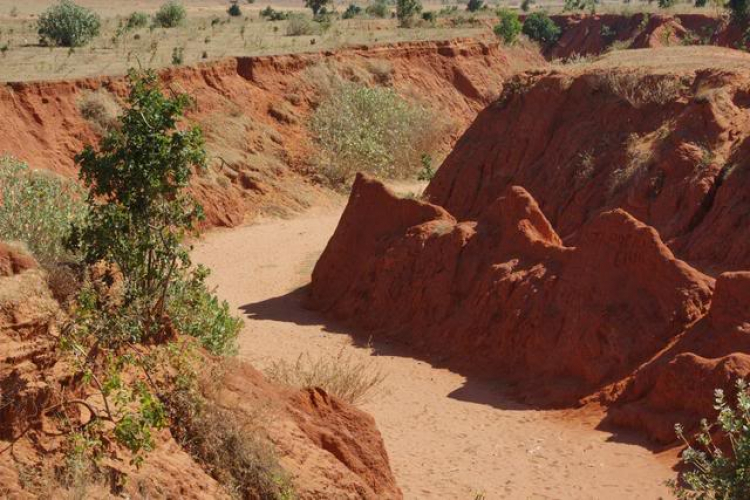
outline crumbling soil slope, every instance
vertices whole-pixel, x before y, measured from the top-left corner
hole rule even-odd
[[[673,441],[672,424],[681,420],[689,427],[711,412],[712,391],[749,372],[746,346],[748,275],[737,270],[750,269],[748,181],[746,86],[750,74],[739,70],[703,70],[642,74],[599,68],[569,72],[530,73],[508,83],[501,98],[484,110],[459,142],[425,192],[430,202],[396,197],[375,181],[359,176],[339,226],[314,270],[310,296],[311,306],[377,333],[393,335],[468,373],[498,376],[515,384],[520,398],[547,404],[575,405],[595,401],[609,406],[612,422],[641,428],[659,442]]]
[[[727,18],[698,14],[637,13],[632,15],[612,14],[600,14],[590,15],[580,14],[551,16],[553,20],[561,29],[561,37],[556,43],[545,49],[545,55],[550,59],[573,59],[580,57],[597,56],[611,50],[707,45],[744,49],[748,47],[748,41],[744,36],[744,27],[730,22]]]
[[[65,461],[63,450],[66,436],[60,433],[50,415],[63,394],[82,399],[96,409],[102,397],[77,390],[72,370],[60,349],[57,331],[59,308],[49,291],[43,271],[24,253],[0,243],[0,480],[0,495],[4,498],[57,498],[65,495],[65,488],[54,481],[56,471]],[[271,384],[248,364],[239,362],[224,372],[223,380],[213,381],[218,391],[214,401],[232,412],[265,423],[263,431],[276,446],[281,465],[289,473],[298,498],[401,498],[401,493],[395,482],[380,434],[372,417],[319,390],[298,391]],[[144,464],[139,470],[130,465],[124,450],[116,450],[117,459],[106,459],[102,465],[115,476],[127,475],[124,492],[132,497],[213,499],[230,497],[201,465],[183,450],[167,429],[157,435],[157,448],[147,455]],[[87,498],[107,498],[110,487],[92,480]]]
[[[542,62],[542,57],[527,49],[504,49],[494,40],[459,39],[445,42],[418,42],[346,49],[335,52],[274,56],[233,58],[192,67],[166,69],[161,75],[165,85],[196,98],[196,107],[189,116],[204,128],[211,165],[208,171],[195,178],[193,188],[207,215],[207,226],[233,226],[241,223],[247,213],[288,211],[306,207],[322,195],[309,181],[315,175],[310,170],[313,152],[305,122],[319,98],[318,92],[328,71],[348,79],[372,84],[391,85],[402,94],[422,100],[438,110],[448,112],[457,123],[457,133],[461,132],[484,106],[500,94],[503,78],[518,70]],[[101,77],[74,81],[10,83],[0,87],[0,112],[4,117],[0,142],[0,154],[11,154],[29,163],[32,168],[48,169],[70,176],[76,176],[74,157],[85,144],[97,142],[96,125],[82,117],[81,104],[92,92],[102,89],[116,101],[121,101],[126,90],[124,77]],[[446,137],[446,147],[456,138]]]

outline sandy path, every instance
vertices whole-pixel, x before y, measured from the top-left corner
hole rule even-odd
[[[505,400],[491,383],[472,381],[467,385],[465,377],[394,352],[395,346],[373,345],[378,355],[372,358],[388,376],[384,390],[363,407],[374,416],[383,435],[395,473],[407,499],[473,499],[479,491],[487,498],[537,499],[653,499],[670,496],[662,483],[673,475],[669,467],[670,457],[657,457],[641,447],[608,440],[612,435],[595,430],[572,412],[542,412]],[[213,268],[212,283],[218,286],[218,292],[246,317],[246,326],[241,335],[241,354],[261,369],[276,358],[294,359],[304,351],[314,356],[337,353],[342,347],[360,356],[373,356],[371,350],[353,346],[349,336],[300,305],[301,293],[291,293],[307,282],[314,263],[335,228],[340,213],[312,212],[292,220],[273,220],[239,228],[212,232],[195,245],[194,260]]]

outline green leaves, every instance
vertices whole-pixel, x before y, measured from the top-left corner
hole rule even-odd
[[[70,233],[71,224],[80,223],[85,216],[86,207],[83,201],[84,193],[76,183],[65,180],[49,172],[30,170],[27,165],[8,157],[0,157],[0,240],[9,241],[18,241],[23,242],[42,265],[50,266],[71,257],[64,244]]]
[[[101,21],[99,16],[91,10],[76,4],[69,0],[61,0],[58,4],[50,7],[41,15],[38,21],[38,34],[43,45],[54,45],[68,47],[79,47],[84,45],[100,33]]]
[[[705,419],[701,421],[701,432],[695,436],[695,445],[691,445],[685,437],[683,428],[679,423],[674,426],[678,437],[686,443],[687,447],[682,454],[682,460],[689,468],[682,475],[680,484],[672,480],[669,484],[676,496],[682,500],[740,500],[750,498],[750,394],[746,383],[741,379],[736,382],[737,397],[735,406],[730,405],[722,389],[715,390],[715,408],[718,412],[716,422],[711,424]]]

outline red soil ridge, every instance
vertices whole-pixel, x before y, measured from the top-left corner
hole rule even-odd
[[[640,428],[658,442],[673,442],[675,421],[694,428],[700,418],[712,415],[713,388],[731,389],[733,379],[750,374],[750,308],[750,264],[748,139],[746,73],[720,70],[636,76],[636,88],[668,88],[669,82],[680,82],[679,89],[649,101],[629,92],[618,71],[534,72],[507,83],[502,97],[482,112],[460,140],[425,192],[431,203],[396,197],[377,182],[359,175],[339,225],[314,270],[310,294],[311,306],[377,334],[396,336],[430,357],[471,374],[498,376],[514,384],[520,398],[547,405],[604,404],[610,422]],[[621,168],[635,163],[634,171],[624,175]]]
[[[308,206],[320,193],[308,182],[312,149],[305,122],[315,103],[315,81],[305,77],[305,70],[319,64],[332,65],[351,80],[375,79],[367,65],[378,64],[390,69],[389,82],[398,92],[416,94],[457,121],[459,134],[482,108],[500,93],[503,79],[520,68],[529,67],[544,60],[531,50],[503,48],[493,39],[458,39],[449,41],[415,42],[369,47],[357,47],[331,52],[275,56],[233,58],[191,67],[170,68],[161,73],[164,84],[195,97],[197,106],[188,116],[204,128],[211,165],[208,172],[195,178],[192,189],[205,208],[208,226],[235,226],[247,216],[263,211],[296,210]],[[4,128],[0,138],[0,154],[11,154],[29,163],[32,168],[51,170],[71,177],[78,175],[73,159],[86,143],[96,143],[97,137],[90,123],[82,117],[78,102],[86,92],[104,88],[121,101],[126,91],[124,77],[104,77],[71,81],[12,83],[0,87],[0,113],[4,118]],[[445,138],[447,148],[454,138]]]
[[[627,49],[657,48],[667,46],[692,45],[711,45],[735,48],[746,48],[749,44],[744,38],[744,31],[740,26],[730,23],[724,18],[701,14],[651,14],[637,13],[632,15],[612,14],[602,14],[588,15],[583,14],[550,16],[562,31],[561,37],[555,45],[546,50],[547,57],[551,59],[565,59],[574,56],[593,56],[601,54],[612,48]]]

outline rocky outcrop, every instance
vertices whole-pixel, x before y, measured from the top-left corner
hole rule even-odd
[[[0,496],[11,498],[61,498],[67,496],[65,486],[50,480],[65,458],[63,451],[66,437],[50,417],[63,398],[87,401],[94,409],[99,407],[102,396],[85,388],[76,377],[77,370],[60,347],[58,327],[60,311],[47,286],[45,274],[27,254],[0,243],[0,480]],[[291,477],[297,498],[398,499],[402,497],[391,470],[381,436],[372,417],[318,389],[302,391],[289,389],[270,383],[247,363],[238,362],[221,380],[211,382],[218,392],[213,400],[239,417],[243,416],[261,428],[257,431],[274,442],[282,466]],[[101,465],[115,476],[127,476],[123,493],[133,497],[215,499],[230,497],[199,463],[182,448],[167,428],[155,436],[156,446],[139,469],[128,461],[128,453],[110,442],[110,450],[116,458],[105,459]],[[91,498],[108,498],[112,486],[90,477],[91,482],[86,493]],[[87,419],[85,409],[80,412],[81,420]]]
[[[373,331],[389,332],[455,365],[496,375],[536,389],[530,397],[569,405],[626,376],[663,349],[707,311],[714,281],[674,257],[655,231],[620,209],[602,213],[583,226],[576,247],[565,246],[527,190],[516,186],[509,187],[474,221],[458,223],[444,209],[412,199],[398,199],[375,181],[359,175],[340,224],[314,270],[310,298],[312,306]]]

